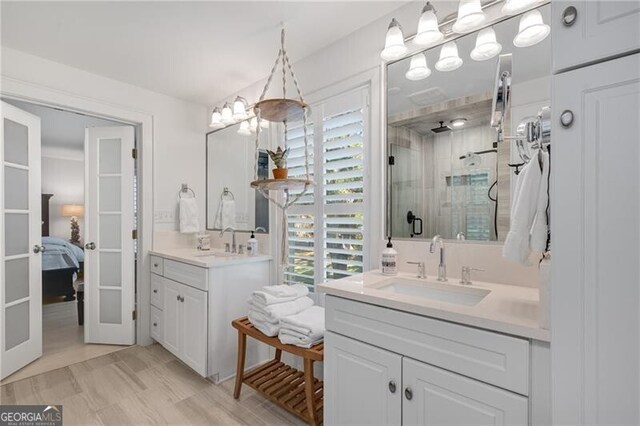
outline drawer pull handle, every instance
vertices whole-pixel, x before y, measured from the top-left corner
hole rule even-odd
[[[155,327],[157,327],[157,322],[154,322],[153,325]]]
[[[569,27],[573,25],[576,22],[578,13],[576,8],[573,6],[571,6],[566,8],[563,12],[562,17],[562,22],[564,26]]]
[[[154,288],[153,293],[157,293],[158,291],[159,290],[155,289]]]
[[[405,396],[407,400],[412,400],[413,396],[412,388],[408,387],[406,388],[405,389]]]
[[[153,266],[156,268],[158,267],[158,264],[156,263],[155,262]]]
[[[395,381],[391,380],[388,384],[389,390],[391,393],[395,393],[396,391],[396,385]]]

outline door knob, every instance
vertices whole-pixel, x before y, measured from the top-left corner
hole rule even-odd
[[[413,393],[411,388],[410,387],[406,387],[408,388],[405,388],[405,396],[407,400],[411,400],[413,397]]]
[[[574,115],[572,111],[570,110],[565,110],[561,113],[560,118],[560,122],[563,127],[568,128],[573,124],[574,119]]]
[[[92,250],[93,250],[97,247],[96,246],[94,242],[90,242],[90,243],[85,244],[85,249]]]
[[[43,252],[45,252],[45,247],[42,245],[34,245],[33,250],[34,253],[37,254]]]
[[[391,380],[388,384],[389,390],[391,393],[395,393],[396,391],[396,385],[395,381]]]

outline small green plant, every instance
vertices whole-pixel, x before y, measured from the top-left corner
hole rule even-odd
[[[267,152],[273,162],[278,169],[286,169],[286,160],[288,153],[289,149],[282,150],[279,145],[276,151],[267,150]]]

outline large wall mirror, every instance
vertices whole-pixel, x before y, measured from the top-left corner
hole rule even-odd
[[[411,67],[413,55],[387,65],[387,152],[389,159],[387,178],[387,232],[395,238],[430,238],[438,234],[447,239],[461,239],[481,241],[503,241],[509,229],[511,195],[515,181],[516,165],[524,163],[513,140],[498,141],[497,129],[491,126],[492,108],[498,63],[502,54],[511,62],[511,102],[504,118],[504,135],[514,134],[520,122],[527,117],[535,116],[544,107],[550,105],[551,36],[529,47],[515,47],[514,38],[519,31],[520,16],[515,16],[492,25],[496,40],[502,47],[499,55],[483,60],[473,51],[477,44],[492,37],[489,31],[467,34],[455,40],[462,65],[451,71],[443,71],[444,62],[437,67],[443,45],[423,51],[431,74],[420,79],[408,72]],[[550,5],[537,8],[546,24],[550,18]]]
[[[256,160],[255,143],[255,135],[244,122],[208,133],[206,137],[207,177],[207,230],[220,230],[229,226],[239,231],[255,231],[265,233],[269,232],[269,201],[255,190],[250,187],[250,182],[254,180]],[[268,173],[268,157],[266,152],[260,151],[258,157],[258,178],[265,178]],[[269,146],[269,129],[263,129],[260,133],[261,137],[260,146]]]

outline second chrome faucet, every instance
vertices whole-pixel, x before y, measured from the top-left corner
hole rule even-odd
[[[430,253],[435,253],[436,245],[440,246],[439,251],[440,249],[439,256],[438,274],[437,281],[447,281],[446,271],[445,250],[445,245],[444,241],[440,235],[434,236],[430,245]]]

